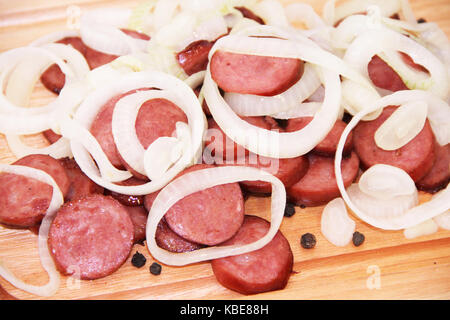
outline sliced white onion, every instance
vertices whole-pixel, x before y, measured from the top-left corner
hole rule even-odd
[[[64,202],[63,196],[58,186],[52,177],[45,172],[41,170],[23,166],[0,164],[0,171],[21,175],[38,180],[44,183],[51,185],[53,188],[52,198],[43,220],[39,229],[38,246],[39,254],[42,266],[49,276],[49,280],[47,284],[41,286],[31,285],[24,282],[18,278],[0,262],[0,275],[6,280],[16,287],[30,293],[41,296],[52,296],[58,290],[60,281],[60,276],[56,268],[48,246],[48,234],[51,223],[57,211]]]
[[[447,230],[450,230],[450,210],[447,210],[447,211],[441,214],[436,216],[433,218],[434,220],[440,228]]]
[[[351,240],[355,229],[356,224],[348,215],[345,203],[341,198],[336,198],[328,203],[324,208],[322,213],[321,220],[321,231],[324,236],[328,241],[337,246],[344,246],[348,244]]]
[[[279,2],[275,0],[264,0],[259,3],[253,8],[253,12],[264,20],[265,24],[280,27],[286,27],[290,25],[287,18],[285,12],[283,5]]]
[[[80,34],[83,41],[87,46],[98,51],[113,55],[124,55],[145,50],[146,45],[148,41],[140,39],[136,39],[124,33],[120,28],[126,28],[131,14],[131,10],[127,10],[116,8],[108,8],[110,9],[95,10],[84,13],[81,18],[80,23]]]
[[[450,209],[450,189],[449,184],[444,190],[439,193],[434,195],[431,200],[407,210],[403,214],[395,215],[389,215],[388,217],[380,216],[368,211],[369,206],[356,204],[349,194],[352,189],[350,187],[348,194],[345,188],[341,169],[342,153],[346,139],[351,131],[364,116],[371,112],[389,105],[401,105],[412,99],[419,97],[424,100],[431,95],[423,91],[410,90],[412,91],[400,91],[384,97],[368,108],[355,115],[347,125],[342,134],[339,142],[337,148],[335,160],[335,173],[337,184],[343,198],[350,209],[361,219],[367,223],[378,228],[389,230],[394,230],[405,229],[432,218]],[[379,206],[385,202],[377,200],[376,206]],[[359,194],[366,195],[361,192]],[[358,186],[357,191],[360,191]]]
[[[55,44],[48,44],[46,48],[36,47],[24,47],[11,50],[0,55],[0,70],[1,74],[0,87],[2,89],[0,93],[0,132],[5,134],[22,135],[33,134],[41,132],[53,126],[53,117],[49,116],[49,113],[61,108],[66,109],[72,108],[78,104],[80,99],[70,100],[73,98],[72,89],[67,88],[72,84],[75,86],[75,81],[79,80],[75,76],[75,72],[56,54],[50,51],[56,48],[60,49],[65,52],[72,52],[76,57],[80,53],[75,53],[73,48],[67,46]],[[43,59],[47,64],[56,63],[65,74],[67,83],[58,97],[48,105],[40,108],[23,108],[12,103],[3,94],[9,74],[14,71],[15,65],[26,59],[33,59],[37,65],[40,65],[39,59]],[[18,94],[16,89],[11,89],[10,94],[14,96]],[[81,63],[86,63],[84,59],[79,61]],[[32,71],[40,72],[39,68]],[[24,91],[29,90],[25,86]],[[35,78],[32,74],[30,78]],[[17,88],[17,84],[12,86]]]
[[[303,101],[313,94],[319,87],[321,83],[313,65],[306,63],[303,75],[298,82],[285,91],[275,96],[262,96],[227,92],[224,97],[229,106],[238,114],[242,116],[258,116],[271,114],[286,111],[296,107]]]
[[[411,102],[402,105],[394,111],[391,115],[376,131],[374,137],[376,143],[378,147],[384,150],[397,150],[405,145],[417,136],[422,130],[425,124],[428,110],[427,103],[423,101],[417,101]]]
[[[396,13],[400,12],[400,4],[398,0],[351,0],[339,5],[335,8],[335,12],[333,24],[346,17],[354,14],[366,12],[370,6],[375,6],[379,7],[382,15],[385,16],[391,16]]]
[[[434,55],[428,50],[415,41],[396,32],[387,29],[379,30],[372,29],[365,32],[360,35],[354,40],[345,53],[344,60],[359,70],[360,73],[368,77],[367,65],[373,56],[382,52],[397,51],[403,52],[409,55],[414,61],[414,62],[423,66],[429,71],[430,77],[425,83],[419,79],[414,78],[405,80],[412,89],[416,88],[425,89],[425,88],[441,98],[446,99],[449,93],[449,84],[447,70],[444,64]]]
[[[118,151],[127,164],[136,171],[144,175],[147,173],[144,167],[144,149],[137,136],[135,125],[140,108],[146,101],[154,99],[165,99],[174,103],[175,105],[183,107],[183,97],[178,96],[176,93],[165,90],[152,90],[148,91],[140,91],[122,98],[117,102],[113,112],[112,123],[112,131],[115,143]],[[165,151],[170,153],[171,149]],[[150,179],[154,180],[155,177]]]
[[[72,153],[70,147],[70,142],[67,138],[62,137],[57,141],[49,146],[48,147],[38,148],[31,147],[23,143],[19,135],[6,135],[6,138],[9,148],[17,158],[21,158],[31,154],[46,154],[51,156],[56,159],[67,157],[72,157]]]
[[[380,200],[385,200],[400,196],[417,194],[417,190],[414,182],[408,174],[403,170],[393,166],[382,164],[376,164],[365,171],[361,176],[358,183],[359,189],[364,193]]]
[[[270,116],[278,119],[287,119],[303,117],[314,117],[314,116],[322,106],[322,103],[318,102],[307,102],[299,104],[298,105],[298,106],[294,108],[290,109],[286,111],[273,114]]]
[[[183,152],[183,157],[171,167],[161,179],[153,180],[148,183],[137,186],[122,186],[114,184],[102,177],[95,163],[92,159],[86,147],[84,141],[71,140],[71,146],[73,154],[82,171],[92,180],[105,188],[119,193],[133,195],[142,195],[151,193],[157,191],[163,187],[187,166],[191,164],[201,152],[203,134],[206,129],[206,120],[198,100],[191,88],[182,81],[170,75],[154,71],[150,72],[138,72],[125,75],[118,81],[100,88],[88,95],[78,109],[74,117],[77,122],[86,129],[90,127],[94,119],[102,107],[110,98],[134,89],[145,88],[157,88],[173,92],[183,99],[183,103],[179,107],[186,112],[187,117],[192,139],[189,152]]]
[[[418,204],[418,193],[416,189],[413,193],[403,195],[398,195],[394,197],[380,199],[380,197],[374,196],[375,191],[371,190],[371,193],[363,192],[357,184],[352,184],[347,190],[349,199],[359,208],[364,211],[364,213],[374,219],[377,219],[381,221],[388,221],[393,218],[402,216],[410,209]]]
[[[354,115],[360,111],[366,108],[372,104],[380,98],[380,95],[373,91],[368,89],[364,86],[354,81],[348,79],[344,79],[341,84],[342,88],[342,105],[350,114]],[[366,116],[363,120],[367,121],[375,119],[379,116],[382,110],[378,110]]]
[[[179,0],[166,0],[164,1],[157,1],[154,8],[153,15],[153,20],[152,22],[154,30],[158,30],[171,22],[171,20],[176,12],[180,2]]]
[[[283,218],[286,198],[286,194],[284,186],[280,180],[274,176],[264,171],[255,168],[235,166],[208,168],[187,173],[178,178],[173,181],[160,191],[153,204],[148,217],[146,229],[147,242],[147,246],[152,256],[157,260],[168,265],[174,265],[178,266],[230,256],[237,255],[260,249],[272,240],[278,230]],[[189,252],[181,253],[173,253],[160,248],[155,241],[155,235],[158,223],[167,211],[179,200],[190,194],[212,187],[228,183],[238,182],[243,180],[256,181],[264,181],[272,184],[271,213],[271,223],[270,228],[266,235],[258,240],[250,244],[213,247],[205,248]]]
[[[410,23],[415,24],[417,24],[417,20],[411,7],[408,0],[400,0],[400,3],[401,9],[404,19]]]
[[[438,226],[434,221],[433,219],[429,219],[415,226],[410,227],[404,230],[404,234],[405,238],[410,239],[416,238],[417,237],[429,235],[434,233],[438,231]]]

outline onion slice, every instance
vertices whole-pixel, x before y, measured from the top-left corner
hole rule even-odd
[[[423,101],[416,101],[414,102],[410,102],[402,105],[394,111],[390,117],[376,130],[374,137],[376,143],[378,147],[384,150],[395,150],[401,148],[417,136],[422,130],[427,118],[427,112],[428,110],[427,103]]]
[[[0,171],[21,175],[38,180],[45,183],[50,184],[53,188],[52,198],[43,220],[39,229],[38,244],[38,248],[42,266],[49,275],[49,282],[42,286],[37,286],[28,284],[19,279],[8,269],[0,261],[0,275],[6,280],[16,287],[30,293],[41,296],[51,296],[59,289],[60,277],[55,265],[49,249],[47,240],[50,226],[57,211],[64,202],[63,196],[58,186],[52,177],[45,172],[41,170],[23,166],[0,164]]]
[[[407,210],[402,214],[394,216],[386,217],[375,216],[367,212],[366,208],[356,205],[347,192],[344,185],[341,168],[342,154],[345,142],[350,132],[364,116],[379,109],[389,105],[400,105],[418,97],[426,100],[432,94],[421,91],[410,90],[412,91],[400,91],[384,97],[379,100],[368,108],[356,114],[347,125],[342,134],[339,142],[337,148],[335,160],[335,174],[338,187],[344,200],[349,208],[361,219],[367,223],[375,227],[387,230],[394,230],[405,229],[418,224],[436,216],[450,209],[450,184],[444,190],[439,193],[434,195],[431,200]]]
[[[100,173],[96,164],[92,159],[87,147],[86,142],[78,139],[71,141],[71,147],[74,157],[81,169],[91,180],[109,190],[123,194],[134,195],[142,195],[151,193],[159,190],[169,182],[180,172],[186,167],[193,163],[201,153],[203,135],[206,128],[206,119],[204,115],[200,104],[195,94],[187,84],[173,76],[155,71],[138,72],[125,75],[117,81],[104,86],[96,90],[86,97],[86,98],[77,110],[74,119],[84,130],[88,130],[99,111],[109,99],[115,96],[135,89],[146,88],[158,88],[164,91],[166,90],[178,96],[179,106],[187,115],[191,139],[192,143],[189,144],[189,149],[184,151],[182,157],[159,179],[137,186],[122,186],[112,183],[103,177]]]
[[[361,176],[358,183],[359,189],[366,194],[380,200],[385,200],[404,195],[412,195],[418,192],[413,180],[411,178],[404,170],[396,167],[384,164],[376,164],[365,171]]]
[[[283,218],[286,199],[286,192],[284,186],[280,180],[274,176],[264,171],[249,167],[226,166],[222,167],[209,168],[187,173],[178,178],[173,181],[160,191],[153,204],[148,217],[146,229],[147,245],[150,254],[157,260],[168,265],[174,265],[179,266],[233,255],[237,255],[260,249],[272,240],[278,230]],[[272,187],[271,210],[271,225],[269,230],[265,236],[258,240],[250,244],[215,247],[210,247],[184,253],[173,253],[160,248],[157,244],[155,239],[155,235],[158,223],[164,215],[175,203],[189,194],[222,184],[238,182],[243,180],[256,181],[263,181],[271,183]]]
[[[322,233],[328,241],[337,246],[344,246],[348,244],[351,240],[355,229],[356,224],[348,215],[345,203],[341,198],[336,198],[328,203],[323,210],[321,218],[321,231]]]
[[[408,228],[403,231],[405,238],[410,239],[416,238],[417,237],[429,235],[434,233],[438,231],[438,226],[433,219],[429,219],[417,225]]]

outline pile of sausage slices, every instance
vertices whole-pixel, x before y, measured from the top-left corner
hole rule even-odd
[[[279,230],[287,202],[309,207],[323,205],[322,232],[335,245],[347,245],[355,228],[346,208],[366,223],[385,230],[420,230],[423,225],[449,229],[450,181],[450,114],[449,99],[450,43],[436,24],[416,19],[407,1],[351,0],[338,5],[328,0],[320,17],[308,4],[294,3],[286,7],[274,0],[144,1],[134,9],[104,9],[83,13],[76,29],[61,31],[43,37],[26,46],[1,53],[0,129],[17,161],[0,165],[0,222],[4,227],[27,228],[37,233],[42,265],[49,275],[49,282],[42,286],[28,285],[0,264],[0,275],[20,289],[42,296],[51,296],[58,290],[60,273],[90,280],[109,276],[127,260],[134,244],[145,241],[152,258],[166,265],[184,265],[209,260],[217,280],[227,288],[247,295],[285,288],[293,268],[293,254],[288,241]],[[244,201],[249,193],[271,197],[271,221],[245,214]],[[29,104],[35,83],[39,82],[56,96],[49,104],[37,107]],[[39,149],[22,143],[21,136],[42,133],[50,144]],[[418,189],[433,194],[427,202],[419,204]]]

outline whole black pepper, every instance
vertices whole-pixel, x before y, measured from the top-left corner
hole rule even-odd
[[[138,268],[140,268],[145,265],[146,261],[146,259],[144,255],[138,252],[136,252],[133,256],[131,261],[132,265]]]
[[[149,269],[151,274],[155,275],[159,275],[161,272],[162,266],[155,262],[153,263],[152,264]]]
[[[422,18],[419,18],[417,21],[417,23],[426,23],[426,19]]]
[[[310,249],[315,247],[316,243],[316,239],[314,235],[310,233],[306,233],[302,235],[301,240],[301,246],[306,249]]]
[[[360,246],[365,240],[365,236],[361,233],[356,231],[356,232],[353,233],[352,241],[355,246]]]
[[[298,206],[302,209],[305,209],[306,207],[306,205],[302,204],[301,204]]]
[[[287,202],[286,203],[286,204],[284,212],[284,216],[286,217],[290,217],[294,215],[295,213],[295,208],[294,204]]]

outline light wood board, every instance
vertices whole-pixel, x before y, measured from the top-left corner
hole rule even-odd
[[[164,265],[160,276],[151,275],[148,268],[153,261],[145,246],[136,245],[127,262],[115,273],[103,279],[75,282],[70,278],[62,277],[61,287],[53,299],[450,299],[450,231],[440,230],[434,234],[410,240],[405,239],[401,231],[385,231],[374,228],[356,218],[356,229],[365,235],[366,241],[361,247],[355,247],[351,244],[344,247],[333,246],[320,234],[320,217],[323,207],[302,209],[296,206],[296,215],[284,219],[281,230],[291,244],[295,260],[293,273],[285,289],[251,296],[245,296],[222,287],[215,279],[209,263],[200,263],[183,267],[170,267]],[[139,1],[66,0],[56,1],[45,0],[37,1],[28,0],[14,1],[0,0],[0,52],[26,44],[40,36],[65,28],[68,7],[75,5],[85,10],[110,6],[131,7]],[[21,278],[32,284],[44,284],[48,279],[40,264],[37,249],[37,236],[26,230],[16,230],[0,227],[0,259]],[[416,16],[435,22],[450,36],[450,2],[446,0],[412,0],[412,6]],[[246,202],[246,213],[269,218],[270,198],[251,197]],[[0,283],[8,292],[21,299],[41,299],[17,289],[0,277]],[[39,84],[33,95],[33,102],[37,105],[43,104],[54,98]],[[316,248],[309,250],[300,247],[300,236],[307,232],[313,233],[317,239]],[[16,159],[9,150],[3,136],[0,136],[0,161],[9,163]],[[136,250],[148,257],[145,267],[138,269],[131,265],[131,256]],[[28,144],[45,147],[46,143],[40,134],[25,138]],[[320,13],[324,1],[305,1],[310,4]],[[421,201],[427,200],[429,195],[421,194]],[[294,2],[285,0],[285,4]]]

